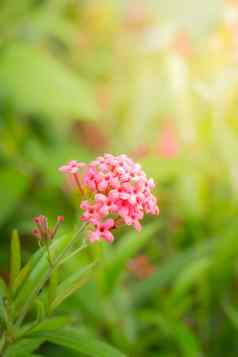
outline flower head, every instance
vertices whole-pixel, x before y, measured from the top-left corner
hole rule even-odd
[[[89,223],[92,228],[89,238],[92,242],[102,239],[108,242],[112,242],[114,238],[112,230],[123,224],[129,225],[133,226],[137,231],[141,230],[141,221],[146,213],[155,215],[159,214],[159,210],[156,198],[151,192],[155,185],[153,179],[148,179],[139,164],[133,162],[128,156],[124,155],[115,156],[110,154],[105,154],[85,166],[79,182],[85,197],[80,206],[83,211],[81,220]],[[91,193],[86,197],[86,192]]]

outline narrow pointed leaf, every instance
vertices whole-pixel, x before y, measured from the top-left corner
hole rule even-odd
[[[22,286],[17,295],[13,303],[13,310],[18,317],[17,320],[17,325],[21,324],[27,312],[32,305],[41,288],[42,288],[49,278],[53,270],[49,265],[48,258],[46,250],[43,248],[34,254],[31,260],[33,268],[29,275],[27,279]],[[77,233],[73,235],[66,235],[54,240],[50,247],[50,255],[56,267],[62,258],[63,259],[74,242],[79,239],[80,233],[81,235],[85,227],[83,223]]]
[[[19,236],[17,231],[15,229],[12,233],[11,242],[11,248],[10,267],[10,283],[11,287],[12,287],[18,274],[19,274],[21,267],[21,249]]]
[[[181,253],[172,258],[166,263],[162,266],[160,266],[156,272],[152,276],[145,280],[141,282],[137,283],[133,289],[134,297],[136,301],[140,302],[151,296],[155,290],[157,291],[176,278],[178,273],[179,272],[191,263],[198,259],[201,259],[201,257],[207,257],[207,254],[210,254],[216,247],[216,241],[211,240],[202,243],[195,249],[193,248]]]
[[[48,340],[48,341],[61,346],[65,347],[83,354],[87,356],[96,357],[125,357],[127,356],[115,348],[97,339],[97,338],[86,333],[72,328],[62,330],[58,331],[41,333],[41,336]]]
[[[0,297],[2,298],[8,295],[8,290],[7,286],[5,282],[1,277],[0,279]]]
[[[231,305],[230,304],[226,304],[224,307],[225,312],[228,317],[232,323],[234,327],[238,330],[238,313],[236,309],[237,308],[235,308]]]
[[[52,310],[53,310],[59,305],[67,298],[77,291],[79,289],[88,281],[90,274],[92,270],[95,265],[95,263],[91,263],[82,269],[73,274],[62,283],[58,288],[57,295],[55,299],[52,303]]]
[[[130,232],[123,238],[115,249],[114,253],[110,261],[106,266],[106,270],[105,274],[106,284],[108,291],[112,290],[116,284],[122,272],[125,271],[125,267],[128,262],[148,241],[150,239],[158,232],[158,223],[149,225],[144,227],[141,233],[135,232]]]
[[[39,323],[45,318],[46,314],[46,309],[44,304],[43,301],[42,302],[39,298],[35,300],[36,312],[36,319],[37,323]]]
[[[44,341],[43,338],[27,338],[19,341],[9,347],[8,348],[4,354],[4,357],[24,357],[35,351],[42,343]]]
[[[35,333],[37,332],[44,331],[54,331],[61,328],[65,327],[65,326],[70,324],[71,320],[71,318],[67,316],[61,316],[59,317],[54,317],[46,319],[33,328],[31,330],[29,334],[28,335],[30,336]]]
[[[51,275],[49,280],[48,295],[48,303],[49,311],[51,306],[51,305],[54,300],[55,299],[57,294],[58,276],[58,270],[55,270]]]
[[[16,310],[20,309],[26,304],[28,300],[36,290],[40,287],[43,282],[47,280],[49,273],[49,264],[47,256],[47,252],[42,248],[41,250],[35,253],[31,260],[32,270],[16,296],[16,298],[13,305]],[[61,254],[72,238],[69,236],[63,236],[55,241],[51,246],[51,254],[53,258],[54,258]]]
[[[16,278],[13,283],[12,288],[13,295],[14,295],[24,282],[27,277],[29,274],[32,268],[32,263],[30,260],[20,271],[16,277]]]

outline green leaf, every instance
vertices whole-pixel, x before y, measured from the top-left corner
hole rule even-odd
[[[28,276],[32,268],[32,265],[30,260],[20,271],[17,276],[14,282],[13,281],[12,289],[13,295],[14,295],[24,282],[25,280]]]
[[[40,335],[49,341],[53,343],[73,350],[85,354],[86,356],[97,357],[125,357],[125,355],[113,347],[112,347],[105,343],[100,341],[96,338],[84,332],[72,328],[68,328],[60,331],[50,332],[41,333]]]
[[[24,351],[15,352],[14,350],[14,352],[8,355],[9,354],[4,354],[4,357],[7,357],[5,356],[10,357],[11,355],[11,357],[15,356],[13,357],[44,357],[43,355],[28,353]]]
[[[211,265],[211,261],[207,258],[196,259],[195,261],[190,263],[189,269],[187,269],[187,267],[180,273],[177,276],[174,288],[174,294],[176,295],[180,295],[183,293],[198,281],[202,278],[201,277],[207,270],[210,266]]]
[[[66,325],[70,324],[71,320],[71,318],[67,316],[62,316],[58,317],[54,317],[46,319],[41,322],[31,329],[30,333],[28,334],[29,336],[33,333],[39,332],[42,331],[49,331],[53,330],[53,331],[66,326]]]
[[[1,277],[0,279],[0,297],[3,298],[8,295],[8,290],[7,286],[5,282]]]
[[[41,299],[37,298],[35,301],[36,311],[36,319],[37,323],[39,323],[45,318],[46,314],[46,310],[45,305]]]
[[[9,326],[9,320],[5,305],[4,300],[6,299],[4,298],[9,298],[9,291],[4,280],[1,277],[0,280],[0,318],[1,322],[2,322],[7,326]],[[2,335],[2,342],[4,338]],[[1,352],[1,348],[0,350]]]
[[[157,221],[156,223],[150,224],[144,227],[140,233],[136,232],[130,232],[125,235],[127,236],[122,237],[118,246],[114,248],[114,253],[110,261],[105,268],[105,273],[106,287],[107,291],[111,291],[115,286],[122,272],[125,271],[125,267],[128,262],[139,250],[143,248],[146,243],[158,232],[159,227]]]
[[[203,356],[202,352],[202,348],[198,339],[193,333],[188,326],[184,325],[186,324],[175,319],[171,319],[168,315],[170,314],[162,314],[158,310],[156,314],[152,309],[151,311],[144,313],[144,317],[149,323],[154,325],[155,336],[162,336],[169,340],[172,345],[176,344],[177,347],[180,351],[182,353],[178,356],[189,357],[201,357]]]
[[[52,303],[52,310],[53,310],[58,306],[67,298],[74,293],[79,289],[88,281],[90,274],[92,270],[95,265],[95,263],[90,263],[92,264],[89,264],[85,267],[71,275],[59,286],[57,291],[57,295],[55,299]]]
[[[181,355],[184,357],[201,357],[203,356],[201,347],[198,339],[192,332],[189,328],[182,323],[177,322],[179,323],[172,324],[172,333],[181,351]]]
[[[136,301],[141,302],[149,297],[156,291],[157,291],[176,278],[179,272],[190,264],[196,260],[201,258],[212,252],[216,248],[217,240],[211,240],[201,243],[198,247],[194,248],[194,247],[178,254],[165,263],[164,265],[159,267],[157,271],[149,278],[141,282],[136,284],[133,290]]]
[[[224,307],[225,312],[228,317],[233,324],[233,325],[238,331],[238,313],[237,309],[236,309],[230,304],[226,304]]]
[[[54,300],[55,299],[57,294],[58,278],[58,270],[56,269],[51,275],[49,280],[48,295],[48,304],[49,312],[51,309],[51,305]]]
[[[17,231],[15,229],[12,233],[11,242],[11,246],[10,265],[10,286],[13,287],[15,281],[20,271],[21,267],[21,249],[19,236]]]
[[[0,70],[0,80],[7,94],[14,99],[20,110],[28,112],[35,112],[44,113],[54,118],[65,116],[69,118],[78,117],[85,117],[90,118],[95,116],[99,112],[91,89],[87,82],[81,79],[67,68],[55,58],[47,54],[45,50],[35,48],[21,44],[12,44],[1,53]]]
[[[27,309],[32,305],[34,297],[36,297],[38,293],[41,288],[47,281],[50,276],[50,270],[47,253],[44,248],[42,248],[34,254],[30,261],[33,268],[28,277],[24,282],[19,290],[16,295],[15,299],[13,303],[13,308],[17,315]],[[55,258],[61,254],[69,243],[72,237],[70,235],[61,237],[55,240],[51,246],[51,254],[52,258]]]
[[[37,349],[43,342],[44,341],[43,338],[25,338],[7,348],[6,352],[4,353],[4,357],[24,357],[29,355]]]
[[[9,189],[1,189],[0,212],[0,226],[4,222],[16,207],[24,193],[27,187],[28,182],[28,178],[20,173],[20,172],[14,169],[5,169],[0,171],[0,183],[2,188],[8,187]]]
[[[47,251],[43,248],[35,253],[32,257],[30,261],[33,268],[28,277],[17,294],[14,300],[13,305],[13,310],[18,317],[17,324],[19,325],[24,317],[26,313],[32,305],[41,288],[42,288],[49,278],[53,270],[49,265]],[[56,239],[53,241],[50,247],[50,251],[51,257],[56,266],[64,256],[67,251],[71,247],[72,243],[79,239],[79,234],[82,233],[85,227],[83,223],[77,233],[73,235],[66,235]]]

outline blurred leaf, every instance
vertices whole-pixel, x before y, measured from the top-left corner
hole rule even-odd
[[[202,258],[190,263],[189,266],[189,270],[186,265],[186,267],[183,271],[179,272],[177,277],[176,278],[174,289],[174,294],[181,294],[183,293],[194,284],[196,284],[202,276],[207,270],[210,267],[211,263],[211,259],[206,258]]]
[[[213,240],[202,242],[198,247],[194,247],[184,252],[179,253],[172,258],[163,266],[159,267],[157,271],[149,278],[137,284],[134,288],[135,297],[138,302],[143,300],[149,297],[156,291],[157,291],[173,280],[176,279],[177,275],[181,269],[184,269],[197,259],[201,259],[201,256],[205,256],[215,248],[217,242]]]
[[[198,339],[192,332],[189,328],[182,323],[176,323],[174,326],[172,325],[173,334],[176,341],[181,351],[181,355],[184,357],[201,357],[203,356],[200,344]]]
[[[28,181],[28,177],[24,176],[18,171],[14,169],[5,169],[0,172],[0,183],[2,188],[1,192],[0,209],[0,226],[4,222],[16,207],[20,201],[27,187]]]
[[[30,333],[27,335],[31,335],[33,333],[43,331],[43,332],[47,331],[56,330],[60,328],[62,328],[69,324],[71,322],[71,318],[67,316],[62,316],[58,317],[54,317],[46,319],[39,323],[38,325],[31,329]]]
[[[28,355],[35,350],[42,344],[43,340],[42,338],[32,338],[30,339],[26,338],[28,339],[23,339],[7,348],[6,352],[4,353],[4,357],[28,357]]]
[[[110,292],[114,288],[121,274],[125,269],[126,265],[131,258],[138,253],[140,249],[142,249],[149,239],[152,239],[154,234],[158,232],[158,222],[150,224],[144,227],[140,233],[136,232],[130,232],[125,235],[127,236],[121,237],[120,241],[117,246],[113,248],[112,255],[108,264],[106,264],[105,271],[106,287]]]
[[[42,50],[21,44],[14,44],[5,49],[1,56],[0,65],[0,80],[6,92],[16,103],[20,110],[28,112],[44,113],[58,120],[58,117],[66,116],[69,118],[77,117],[82,118],[93,118],[98,112],[96,102],[89,85],[83,80],[79,78],[62,64]]]
[[[44,304],[43,301],[41,301],[38,297],[35,301],[36,311],[36,322],[39,323],[45,318],[46,314],[46,309]]]
[[[77,34],[77,27],[73,25],[70,21],[68,21],[59,14],[56,9],[56,3],[54,3],[54,6],[47,6],[49,4],[46,4],[46,8],[43,8],[42,11],[38,11],[34,16],[33,14],[32,20],[34,23],[34,29],[37,29],[37,34],[43,37],[50,35],[62,41],[69,46],[74,44],[74,38]]]
[[[104,302],[102,298],[101,300],[101,295],[97,285],[96,285],[95,281],[89,281],[84,287],[84,288],[79,290],[77,294],[77,295],[72,296],[71,300],[70,301],[70,309],[77,309],[78,306],[81,306],[84,313],[89,314],[93,320],[96,320],[99,324],[105,317],[105,311]],[[99,308],[95,309],[95,307],[96,306]]]
[[[15,229],[12,233],[11,240],[11,246],[10,265],[10,284],[12,288],[14,284],[17,276],[18,276],[19,273],[21,268],[21,248],[19,236],[17,231]]]
[[[212,0],[208,3],[204,0],[199,4],[194,0],[160,0],[154,2],[158,7],[164,19],[165,19],[170,23],[180,28],[184,28],[188,31],[195,35],[207,34],[214,25],[222,15],[222,0]],[[205,15],[203,9],[203,5],[206,6],[206,10]],[[181,14],[181,9],[182,7],[184,10]]]
[[[187,327],[184,322],[177,321],[177,319],[173,319],[167,314],[162,314],[158,311],[155,315],[154,311],[144,312],[144,317],[150,324],[157,325],[157,333],[165,337],[170,339],[170,345],[176,345],[176,350],[179,349],[181,353],[179,356],[188,357],[203,357],[201,345],[198,339],[193,333],[190,329],[188,325]]]
[[[230,320],[233,324],[233,325],[238,331],[238,313],[237,309],[235,309],[232,305],[228,304],[225,304],[224,309],[226,314]]]
[[[58,269],[56,269],[51,275],[49,280],[48,295],[48,308],[50,312],[52,302],[53,302],[57,295],[58,277]]]
[[[100,341],[94,337],[84,332],[75,329],[69,328],[71,329],[65,329],[61,331],[49,332],[41,333],[41,336],[47,339],[48,341],[67,348],[77,351],[86,355],[86,356],[99,357],[125,357],[125,355],[114,348],[105,343]]]
[[[15,294],[17,291],[21,286],[22,285],[29,274],[32,268],[32,265],[30,260],[19,272],[18,275],[17,275],[12,287],[13,294]]]
[[[52,303],[52,310],[53,310],[59,305],[67,298],[79,289],[87,282],[89,278],[89,274],[91,273],[92,269],[95,265],[95,263],[91,263],[86,266],[80,270],[75,272],[71,275],[59,285],[57,292],[57,294],[53,302]]]
[[[5,282],[1,277],[0,280],[0,296],[1,298],[5,297],[8,293],[8,291],[7,286]]]

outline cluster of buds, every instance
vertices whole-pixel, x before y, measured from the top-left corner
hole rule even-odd
[[[48,225],[48,221],[47,217],[43,215],[39,215],[33,219],[37,227],[33,229],[32,233],[35,237],[39,239],[40,242],[45,241],[49,241],[53,239],[56,234],[61,223],[64,222],[64,217],[62,216],[58,216],[55,225],[50,229]]]
[[[146,213],[155,215],[159,214],[156,197],[151,193],[155,185],[153,179],[148,179],[139,164],[134,163],[130,158],[125,155],[114,156],[110,154],[105,154],[89,164],[81,163],[76,161],[72,161],[58,169],[62,172],[71,175],[74,179],[78,187],[84,198],[80,206],[83,211],[81,220],[89,223],[93,228],[88,239],[93,242],[102,239],[112,243],[114,238],[112,230],[123,224],[132,225],[138,232],[141,228],[140,222]]]

